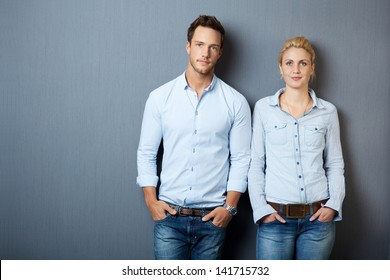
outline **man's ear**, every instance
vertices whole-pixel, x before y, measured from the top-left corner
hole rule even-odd
[[[190,53],[190,49],[191,45],[190,42],[187,41],[186,46],[186,51],[189,56]]]
[[[222,56],[223,52],[223,48],[220,48],[219,54],[219,58],[218,59]]]

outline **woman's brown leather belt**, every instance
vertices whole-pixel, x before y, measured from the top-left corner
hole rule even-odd
[[[319,210],[327,201],[329,199],[327,199],[319,201],[308,204],[280,204],[272,202],[267,201],[267,203],[273,207],[279,214],[284,215],[288,218],[305,218],[306,215],[313,214]]]

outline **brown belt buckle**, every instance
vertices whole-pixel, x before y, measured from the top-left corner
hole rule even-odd
[[[292,218],[301,219],[305,218],[306,214],[306,207],[308,207],[308,205],[304,204],[286,204],[285,207],[286,218]],[[293,214],[290,212],[294,212]]]

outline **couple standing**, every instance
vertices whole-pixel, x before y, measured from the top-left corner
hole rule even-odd
[[[142,187],[146,204],[155,223],[154,232],[155,259],[221,259],[226,228],[237,211],[237,205],[241,195],[248,188],[255,223],[258,225],[256,259],[329,259],[335,237],[335,222],[342,218],[342,203],[345,195],[344,168],[340,139],[339,122],[335,106],[319,98],[309,86],[310,79],[314,77],[315,63],[315,53],[309,41],[301,36],[286,41],[279,55],[280,74],[286,85],[273,95],[259,100],[255,106],[252,119],[250,108],[244,96],[215,76],[214,68],[222,54],[225,32],[223,26],[215,17],[203,15],[197,18],[188,28],[186,48],[189,57],[187,69],[182,75],[151,92],[145,107],[137,158],[138,170],[137,185]],[[156,160],[161,141],[164,149],[161,174],[158,178]],[[157,188],[159,178],[162,185]]]

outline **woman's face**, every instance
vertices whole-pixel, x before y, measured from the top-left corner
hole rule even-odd
[[[302,89],[307,88],[312,74],[314,73],[314,64],[311,63],[311,57],[309,53],[305,49],[301,48],[290,47],[283,53],[281,64],[279,65],[281,74],[283,78],[286,83],[286,87],[297,89]]]

